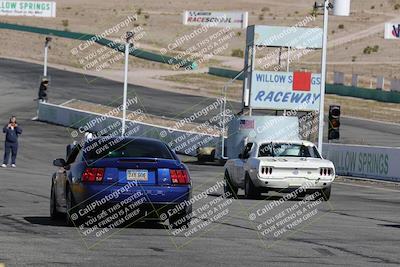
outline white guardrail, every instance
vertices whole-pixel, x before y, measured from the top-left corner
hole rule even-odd
[[[359,177],[390,181],[400,182],[400,148],[383,147],[340,144],[323,144],[323,151],[324,157],[332,161],[334,164],[338,175]]]
[[[179,130],[167,127],[160,126],[142,122],[127,120],[127,126],[130,122],[135,126],[134,136],[139,136],[160,139],[169,144],[171,148],[180,153],[193,156],[197,156],[196,149],[199,146],[203,147],[208,146],[215,147],[220,140],[220,136],[203,134],[189,131]],[[78,129],[86,125],[91,124],[90,132],[99,132],[111,125],[115,125],[115,122],[123,120],[120,117],[106,116],[103,114],[85,111],[63,106],[47,103],[39,103],[38,112],[38,120],[71,128]],[[89,123],[93,121],[97,123]],[[96,118],[102,118],[97,120]]]

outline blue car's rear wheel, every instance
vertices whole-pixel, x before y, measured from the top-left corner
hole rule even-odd
[[[65,221],[66,225],[71,226],[75,225],[74,224],[71,218],[71,216],[73,213],[72,208],[75,206],[71,190],[67,187],[66,198],[66,208]]]
[[[61,213],[57,211],[56,204],[57,206],[56,199],[54,190],[53,181],[51,187],[50,204],[50,218],[53,220],[60,219],[61,217]]]

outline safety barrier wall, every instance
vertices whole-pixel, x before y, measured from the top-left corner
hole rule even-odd
[[[386,91],[378,90],[349,86],[333,84],[326,84],[326,94],[334,94],[342,96],[348,96],[352,97],[378,101],[382,102],[393,103],[400,103],[400,92],[392,91]],[[238,75],[239,71],[227,69],[222,68],[210,67],[208,73],[208,74],[223,77],[232,79]],[[239,76],[238,80],[243,80],[243,74]]]
[[[334,94],[342,96],[347,96],[377,101],[391,103],[400,103],[400,93],[393,91],[385,91],[355,87],[349,86],[340,85],[336,85],[326,84],[326,94]]]
[[[209,68],[208,74],[218,76],[232,79],[236,77],[239,73],[239,71],[227,69],[222,68],[210,67]],[[242,74],[236,79],[239,80],[243,80],[243,74]]]
[[[84,41],[88,41],[95,37],[95,35],[91,34],[74,32],[64,31],[45,28],[28,26],[14,24],[4,23],[0,23],[0,29],[4,29],[11,30],[27,32],[45,35],[50,36],[54,36]],[[197,63],[190,61],[182,61],[177,59],[173,57],[163,55],[139,49],[134,50],[130,51],[130,55],[140,58],[153,61],[164,63],[172,65],[177,65],[183,68],[193,69],[197,69]],[[124,44],[116,43],[110,40],[102,38],[104,39],[96,39],[95,42],[101,45],[106,46],[112,49],[115,49],[121,52],[124,52]]]
[[[215,147],[219,141],[219,137],[214,135],[210,135],[187,131],[179,130],[161,126],[146,123],[127,120],[127,128],[126,132],[128,136],[137,136],[153,138],[162,140],[167,143],[179,153],[194,156],[196,156],[196,150],[197,146],[205,147],[206,146]],[[71,128],[77,130],[71,130],[71,136],[75,137],[79,130],[84,130],[86,126],[90,125],[90,132],[97,133],[108,127],[121,121],[121,118],[109,116],[105,116],[102,114],[85,111],[48,103],[39,103],[38,120]]]
[[[381,147],[341,144],[323,144],[323,151],[324,157],[332,161],[334,164],[338,175],[358,177],[400,182],[400,165],[398,162],[400,158],[400,148]]]

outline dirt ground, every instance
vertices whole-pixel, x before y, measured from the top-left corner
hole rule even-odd
[[[175,0],[148,1],[124,0],[115,1],[79,0],[57,0],[57,18],[0,17],[0,21],[25,25],[39,26],[71,31],[88,33],[99,34],[123,21],[129,16],[137,16],[137,21],[131,22],[128,27],[124,27],[106,37],[113,39],[124,34],[126,30],[136,27],[141,26],[145,34],[137,43],[144,48],[158,52],[180,37],[193,31],[195,27],[186,26],[182,24],[182,11],[187,10],[240,10],[249,12],[249,24],[278,25],[292,26],[310,14],[314,1],[308,0],[283,0],[279,1],[269,0],[231,0],[228,6],[226,1],[209,1],[203,0],[193,1]],[[387,77],[398,77],[397,69],[400,63],[399,48],[398,42],[383,40],[383,22],[393,20],[400,19],[400,9],[395,11],[394,4],[400,4],[400,0],[352,0],[352,13],[350,17],[340,17],[330,16],[329,37],[331,45],[328,57],[330,61],[328,71],[335,70],[349,72],[355,71],[360,74],[371,75],[383,75]],[[10,56],[30,59],[41,60],[43,55],[42,49],[44,36],[1,30],[0,39],[2,44],[0,48],[0,56]],[[229,46],[221,51],[219,55],[200,65],[204,66],[208,64],[239,68],[243,65],[243,59],[230,57],[234,49],[244,49],[245,37],[245,30],[237,29],[232,29],[234,36],[227,41]],[[79,41],[59,38],[55,38],[49,58],[50,62],[78,67],[82,67],[78,57],[71,55],[71,49],[79,45]],[[297,64],[292,65],[297,68],[305,67],[313,69],[318,68],[319,53],[314,53],[305,57]],[[210,29],[208,33],[200,34],[195,38],[184,43],[170,53],[183,51],[220,29]],[[152,63],[142,60],[133,60],[131,64],[153,68],[169,68],[163,64]],[[370,54],[363,54],[364,47],[379,45],[378,51]],[[322,16],[319,15],[314,22],[310,22],[307,26],[322,26]],[[110,68],[121,68],[121,60]],[[92,48],[96,50],[100,47],[96,45]]]
[[[186,26],[182,24],[182,11],[187,10],[240,10],[249,12],[249,25],[253,24],[291,26],[310,15],[314,1],[308,0],[283,0],[279,1],[269,0],[231,0],[228,5],[226,1],[210,1],[204,0],[190,1],[178,0],[146,1],[128,0],[108,1],[86,0],[57,0],[57,18],[1,17],[0,22],[4,22],[78,32],[100,34],[131,17],[136,17],[136,20],[105,37],[114,40],[129,30],[141,29],[142,34],[135,43],[137,47],[159,53],[179,38],[193,32],[197,27]],[[352,0],[352,12],[350,17],[340,17],[330,16],[329,29],[328,82],[332,81],[333,71],[341,71],[347,74],[346,81],[350,82],[352,73],[360,74],[360,85],[367,88],[375,85],[374,76],[381,75],[386,76],[386,89],[390,78],[400,78],[398,70],[400,66],[400,49],[399,42],[383,39],[384,23],[388,21],[400,21],[400,6],[400,0]],[[177,70],[172,66],[131,57],[129,82],[164,89],[209,96],[220,96],[222,88],[229,80],[205,74],[208,66],[218,66],[240,70],[243,66],[243,58],[231,55],[236,50],[243,50],[245,42],[245,29],[234,29],[224,33],[219,52],[208,59],[199,62],[199,70],[190,72]],[[49,55],[49,65],[65,66],[86,73],[118,80],[122,79],[123,57],[112,54],[113,63],[108,66],[93,63],[89,58],[95,54],[97,58],[108,53],[101,46],[94,44],[75,55],[72,50],[85,43],[78,40],[53,38]],[[0,30],[0,57],[8,57],[37,62],[42,61],[44,36],[35,34],[4,30]],[[369,117],[371,104],[369,101],[327,96],[329,101],[334,101],[350,106],[345,115],[354,116]],[[304,69],[319,72],[320,52],[313,52],[292,63],[290,70]],[[222,29],[215,28],[184,42],[171,51],[167,51],[167,55],[175,56],[196,45],[209,36]],[[387,121],[399,121],[399,116],[385,116],[387,112],[396,113],[399,106],[377,103],[372,100],[374,106],[382,107],[379,112],[374,112],[374,118]],[[227,96],[233,100],[241,98],[241,82],[234,82],[229,88]],[[322,27],[322,16],[318,15],[315,20],[307,24],[308,27]],[[363,52],[368,47],[377,47],[376,51],[369,54]],[[183,58],[188,57],[200,51],[196,50]],[[397,3],[399,9],[395,9]]]

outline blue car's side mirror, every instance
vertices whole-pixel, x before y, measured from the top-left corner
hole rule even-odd
[[[53,165],[59,167],[65,167],[66,165],[66,161],[64,159],[60,158],[57,159],[56,159],[53,161]]]

